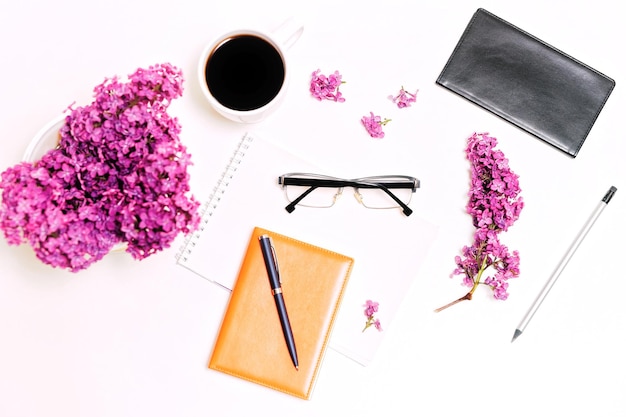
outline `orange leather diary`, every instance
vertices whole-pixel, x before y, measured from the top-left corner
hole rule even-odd
[[[309,399],[323,359],[354,261],[350,257],[257,227],[252,234],[220,328],[209,364],[210,368],[305,399]],[[281,279],[283,295],[292,329],[299,361],[299,369],[295,368],[290,357],[279,319],[258,237],[268,234],[272,239]]]

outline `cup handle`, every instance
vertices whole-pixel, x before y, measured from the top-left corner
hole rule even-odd
[[[289,49],[299,39],[302,34],[304,29],[303,25],[299,23],[293,18],[290,18],[283,23],[271,32],[274,37],[275,37],[276,41],[280,43],[285,49]]]

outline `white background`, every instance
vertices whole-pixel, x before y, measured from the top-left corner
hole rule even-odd
[[[623,264],[626,230],[626,148],[623,130],[626,69],[623,62],[624,12],[614,10],[615,1],[483,2],[442,0],[429,4],[407,1],[299,2],[279,0],[206,2],[190,1],[2,1],[0,8],[0,47],[2,86],[0,97],[0,170],[17,163],[37,130],[73,103],[88,104],[93,87],[108,76],[129,74],[137,68],[165,61],[181,67],[186,75],[185,94],[170,108],[183,124],[182,139],[193,154],[192,187],[197,197],[204,198],[235,142],[248,127],[225,121],[208,107],[198,88],[195,63],[205,44],[222,31],[249,26],[272,28],[291,15],[304,21],[306,31],[290,51],[291,84],[285,103],[271,118],[253,127],[259,134],[345,177],[386,173],[407,173],[420,177],[423,185],[412,204],[416,214],[440,226],[438,239],[393,322],[373,363],[365,368],[331,350],[327,355],[311,401],[304,401],[209,370],[206,366],[228,296],[222,290],[175,265],[176,246],[140,263],[123,254],[112,254],[88,270],[74,275],[39,263],[28,246],[12,247],[0,239],[0,416],[167,416],[250,415],[271,410],[273,415],[420,415],[427,416],[626,415],[626,302],[626,283]],[[575,160],[435,85],[435,80],[476,8],[483,7],[617,80],[617,85]],[[519,178],[526,205],[518,222],[502,237],[505,244],[520,251],[522,274],[511,283],[508,301],[496,301],[482,287],[474,298],[437,315],[433,309],[465,293],[459,278],[448,279],[462,246],[471,242],[471,219],[464,212],[470,170],[464,155],[465,139],[475,131],[495,135]],[[611,184],[619,189],[525,332],[514,344],[509,343],[514,329],[579,230]],[[344,75],[346,103],[316,102],[308,93],[309,74],[319,67],[325,74],[337,69]],[[369,138],[358,119],[371,111],[392,119],[382,140]],[[400,111],[386,99],[402,86],[420,90],[416,104]],[[365,228],[373,215],[346,198],[335,215],[362,216]],[[239,262],[238,257],[225,255],[224,262]],[[381,254],[393,252],[392,245],[381,248]]]

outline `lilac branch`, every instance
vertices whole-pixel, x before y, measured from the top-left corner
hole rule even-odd
[[[519,276],[519,255],[517,251],[510,252],[506,246],[500,243],[499,234],[507,230],[517,220],[524,205],[518,181],[518,176],[510,170],[507,159],[501,151],[495,149],[498,140],[485,133],[472,135],[468,140],[466,155],[471,164],[471,182],[466,212],[472,216],[473,223],[476,228],[472,246],[464,246],[462,256],[454,257],[457,267],[450,276],[464,275],[463,284],[472,288],[466,295],[434,311],[440,311],[465,300],[471,300],[474,292],[479,284],[484,284],[490,287],[496,300],[506,300],[508,296],[508,280]],[[482,276],[489,267],[495,271],[483,280]]]

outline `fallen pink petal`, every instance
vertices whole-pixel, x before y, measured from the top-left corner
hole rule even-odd
[[[362,332],[365,332],[369,327],[373,326],[379,331],[383,331],[382,326],[379,319],[375,318],[375,315],[378,311],[379,303],[371,300],[367,300],[363,307],[365,307],[364,312],[365,317],[366,315],[366,322]]]
[[[399,107],[397,108],[403,108],[410,107],[412,102],[413,104],[416,100],[416,96],[419,90],[416,90],[415,93],[410,93],[402,87],[396,96],[391,96],[392,101]]]
[[[342,80],[342,75],[337,71],[336,71],[328,76],[321,74],[319,69],[315,71],[311,74],[310,90],[311,94],[319,101],[325,100],[329,100],[337,102],[345,102],[345,99],[339,89],[340,86],[346,82]]]
[[[381,128],[386,125],[391,120],[385,118],[383,121],[380,116],[375,115],[371,111],[369,116],[363,116],[361,121],[363,125],[372,138],[382,138],[386,135]]]

